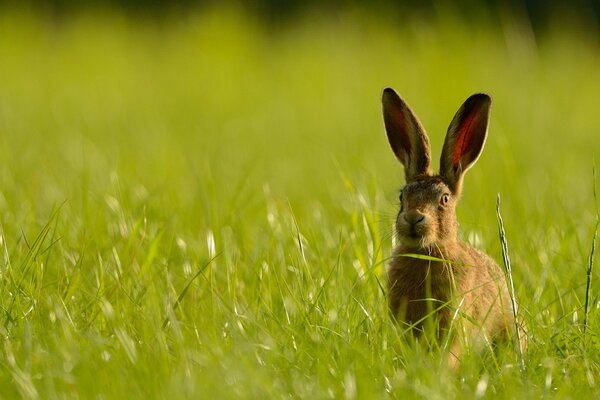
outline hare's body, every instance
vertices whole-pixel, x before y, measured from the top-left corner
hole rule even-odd
[[[444,333],[455,313],[456,307],[460,305],[459,314],[467,317],[461,319],[473,337],[493,339],[506,334],[506,330],[511,328],[512,313],[502,271],[490,257],[462,243],[458,242],[451,251],[435,250],[421,255],[445,260],[449,262],[435,261],[430,259],[420,259],[405,255],[418,254],[415,249],[407,248],[401,245],[396,248],[388,273],[390,289],[390,309],[397,318],[408,326],[414,326],[418,333],[421,329],[434,310],[439,322],[440,333]]]
[[[384,90],[382,101],[386,131],[393,151],[405,169],[406,183],[400,194],[400,209],[396,222],[396,235],[399,242],[389,268],[389,298],[391,311],[398,320],[419,333],[429,320],[436,320],[439,334],[444,334],[453,322],[457,322],[458,332],[465,333],[467,340],[491,340],[507,335],[515,325],[505,278],[502,270],[489,256],[458,240],[457,233],[456,205],[460,197],[464,172],[476,161],[485,143],[491,100],[486,94],[476,94],[467,99],[458,111],[449,127],[442,151],[439,175],[431,172],[431,154],[428,137],[417,118],[408,105],[390,88]],[[461,340],[457,339],[452,347],[454,363],[457,359]]]

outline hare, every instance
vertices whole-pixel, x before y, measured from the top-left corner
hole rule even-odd
[[[439,335],[447,334],[451,324],[460,319],[464,339],[480,342],[484,340],[491,341],[508,336],[515,325],[508,290],[503,272],[493,259],[457,238],[458,224],[455,209],[460,196],[464,174],[477,160],[485,143],[492,99],[487,94],[474,94],[464,102],[449,125],[442,151],[439,174],[434,174],[430,168],[431,155],[428,137],[420,122],[404,100],[392,88],[386,88],[382,94],[383,116],[388,140],[395,155],[404,167],[406,182],[400,193],[400,209],[394,226],[399,241],[388,269],[390,310],[395,317],[418,335],[433,314]],[[461,338],[456,337],[450,350],[450,363],[456,366],[461,348]]]

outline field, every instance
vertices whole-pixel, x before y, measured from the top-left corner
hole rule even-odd
[[[585,325],[586,278],[594,240],[600,200],[595,195],[600,165],[600,51],[597,31],[556,24],[540,36],[507,15],[500,24],[467,23],[446,13],[430,20],[389,18],[356,12],[310,13],[281,25],[268,25],[234,7],[157,18],[135,18],[112,12],[80,13],[61,19],[23,10],[3,11],[0,19],[0,398],[428,398],[590,398],[600,396],[600,280],[593,270]],[[520,372],[517,355],[509,343],[492,354],[466,353],[456,373],[443,364],[443,343],[429,351],[413,344],[386,313],[385,268],[391,254],[393,224],[404,173],[389,148],[383,127],[379,95],[385,86],[392,86],[411,104],[430,134],[436,168],[443,137],[454,112],[471,93],[485,91],[494,98],[489,136],[481,159],[467,174],[459,212],[462,237],[502,262],[495,199],[500,198],[520,312],[527,324],[529,345],[524,355],[525,370]]]

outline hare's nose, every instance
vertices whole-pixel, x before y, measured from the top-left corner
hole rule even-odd
[[[405,221],[409,223],[409,224],[413,226],[418,224],[424,220],[425,219],[425,215],[418,212],[410,212],[412,213],[407,213],[404,217]]]

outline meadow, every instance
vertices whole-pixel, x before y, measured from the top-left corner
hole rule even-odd
[[[384,17],[356,11],[309,13],[280,25],[269,25],[237,8],[222,8],[152,19],[105,11],[54,18],[31,11],[5,10],[0,17],[0,398],[403,398],[590,398],[600,396],[600,280],[595,269],[592,278],[585,331],[586,270],[599,256],[591,252],[600,204],[597,196],[600,141],[600,46],[596,29],[555,23],[541,36],[507,14],[499,25],[467,22],[447,11],[431,19]],[[380,94],[385,86],[395,87],[419,115],[431,138],[435,168],[448,124],[460,104],[472,93],[485,91],[494,98],[489,136],[481,158],[468,173],[458,211],[462,237],[502,262],[495,199],[499,195],[521,315],[527,323],[528,344],[523,372],[510,343],[491,354],[466,353],[457,372],[443,364],[443,345],[430,351],[410,344],[409,336],[390,319],[386,306],[385,268],[391,254],[394,220],[404,173],[390,150],[382,125]]]

